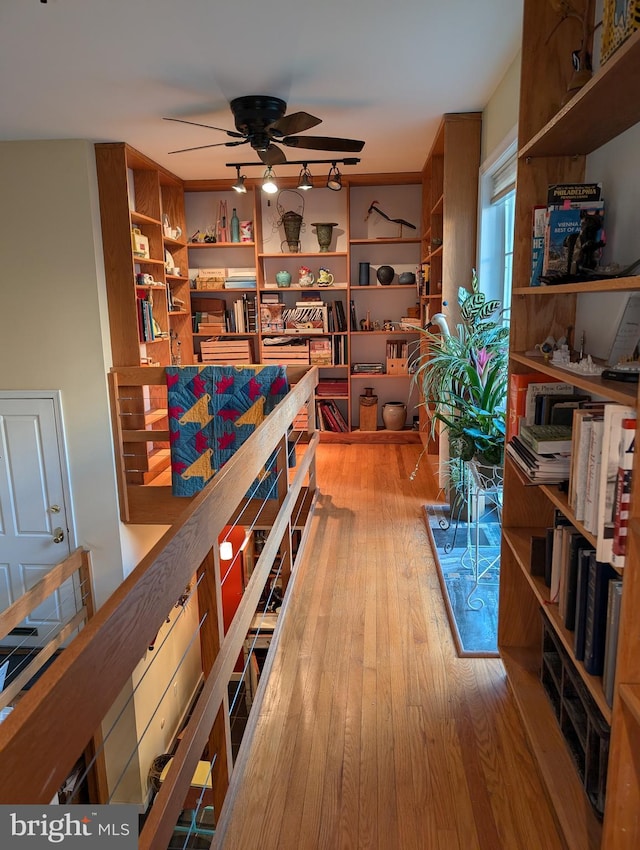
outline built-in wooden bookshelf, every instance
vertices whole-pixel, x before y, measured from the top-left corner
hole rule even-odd
[[[640,492],[635,474],[629,551],[623,579],[623,597],[618,649],[616,686],[612,710],[604,700],[601,678],[587,675],[573,655],[573,643],[549,599],[543,582],[531,574],[530,538],[552,523],[556,508],[580,531],[563,494],[555,487],[527,486],[508,457],[505,462],[499,627],[499,646],[503,662],[567,846],[573,850],[630,850],[640,845],[640,715],[638,697],[640,690],[640,624],[636,613],[640,598]],[[525,0],[523,32],[513,296],[511,306],[511,373],[537,371],[570,383],[605,400],[637,406],[637,385],[630,386],[556,368],[542,358],[528,354],[549,334],[559,337],[575,324],[577,299],[590,293],[638,291],[638,277],[589,283],[530,288],[531,256],[531,218],[534,205],[545,204],[547,185],[585,180],[586,155],[640,121],[640,107],[635,93],[640,79],[640,32],[631,37],[570,102],[560,108],[572,70],[570,57],[575,45],[571,27],[554,29],[559,20],[551,5]],[[587,798],[542,682],[542,608],[549,613],[549,627],[611,729],[606,804],[603,824],[596,816]]]

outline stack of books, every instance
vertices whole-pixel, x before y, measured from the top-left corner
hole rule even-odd
[[[256,284],[257,276],[255,267],[244,267],[242,268],[230,268],[226,269],[224,284],[224,289],[256,289]]]
[[[354,363],[352,369],[353,374],[383,374],[384,370],[382,363]]]
[[[521,425],[520,435],[514,435],[507,445],[507,452],[532,483],[561,483],[569,479],[571,463],[571,429],[561,426]]]

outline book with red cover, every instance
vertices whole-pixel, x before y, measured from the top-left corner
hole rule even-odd
[[[512,373],[509,378],[508,401],[508,419],[506,425],[506,443],[513,436],[518,434],[520,418],[525,417],[527,389],[530,383],[538,383],[555,381],[554,379],[536,371],[524,373]]]

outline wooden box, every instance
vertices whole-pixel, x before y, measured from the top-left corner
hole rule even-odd
[[[197,333],[215,335],[223,334],[227,330],[224,322],[200,322],[198,325]]]
[[[378,407],[377,398],[374,404],[363,403],[363,398],[360,399],[359,414],[359,427],[360,431],[377,431]]]
[[[224,289],[225,284],[226,270],[223,268],[200,268],[195,279],[196,290],[219,290]]]
[[[296,344],[274,345],[266,345],[262,343],[260,362],[274,364],[309,364],[309,342],[306,340],[301,343]]]
[[[408,374],[408,360],[405,358],[387,358],[386,363],[386,372],[390,375],[404,375]]]
[[[221,365],[232,364],[249,364],[254,363],[253,354],[252,340],[248,339],[236,339],[232,340],[215,340],[203,341],[201,344],[201,355],[203,363],[215,363]]]

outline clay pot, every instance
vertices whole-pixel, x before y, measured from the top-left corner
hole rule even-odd
[[[407,407],[405,403],[393,401],[385,403],[382,408],[382,416],[384,425],[387,430],[398,431],[403,429],[406,423]]]
[[[378,269],[376,275],[379,282],[383,285],[390,285],[395,275],[395,271],[392,266],[386,265],[381,265]]]

